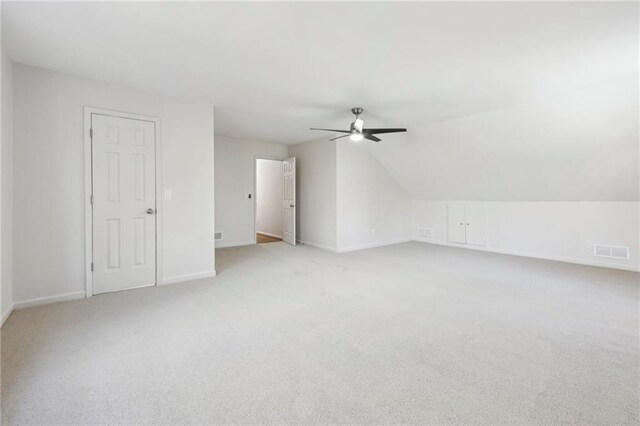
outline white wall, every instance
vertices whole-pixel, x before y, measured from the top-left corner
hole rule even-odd
[[[130,89],[17,64],[14,68],[14,296],[17,305],[26,305],[31,301],[40,302],[85,296],[84,162],[83,107],[88,106],[159,117],[162,148],[162,187],[173,191],[173,200],[158,200],[162,218],[160,257],[162,267],[159,282],[171,282],[214,274],[214,134],[212,105],[191,103],[138,92]]]
[[[355,142],[345,139],[337,141],[337,251],[342,252],[396,243],[411,240],[410,218],[411,214],[411,199],[408,195],[369,151],[369,141]]]
[[[336,163],[336,141],[327,141],[331,136],[289,146],[289,157],[296,157],[297,174],[296,178],[297,224],[297,240],[307,244],[334,251],[337,250],[337,205],[336,184],[337,180]]]
[[[640,203],[636,202],[483,202],[485,207],[487,236],[485,250],[497,252],[615,268],[635,270],[639,270],[640,232],[639,224],[640,212]],[[446,243],[446,201],[413,200],[413,239],[430,243],[456,245]],[[597,244],[606,244],[630,247],[630,260],[609,259],[593,256],[593,250],[586,247],[587,240]],[[433,228],[434,232],[433,238],[419,237],[416,232],[418,226]]]
[[[287,155],[287,149],[285,145],[256,142],[217,135],[215,142],[216,156],[215,161],[216,215],[216,232],[223,232],[223,240],[215,243],[218,248],[251,244],[255,244],[255,216],[254,209],[255,157],[264,157],[276,159],[285,159]],[[248,199],[248,194],[252,194],[252,198]]]
[[[1,54],[1,81],[0,90],[1,104],[0,108],[1,120],[1,139],[0,153],[1,163],[0,190],[1,194],[0,225],[0,234],[1,238],[0,253],[1,258],[0,267],[0,326],[10,314],[13,307],[13,234],[12,224],[13,212],[13,190],[12,186],[13,178],[13,65],[7,55]]]
[[[283,232],[283,165],[282,161],[258,159],[256,166],[256,231],[271,236],[282,238]]]
[[[411,196],[417,199],[438,200],[513,201],[638,201],[640,196],[640,135],[639,79],[637,71],[627,77],[567,90],[561,86],[554,92],[545,91],[537,92],[534,87],[523,101],[464,117],[409,127],[406,134],[383,136],[383,142],[374,147],[374,154]]]

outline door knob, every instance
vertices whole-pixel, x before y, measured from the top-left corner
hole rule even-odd
[[[290,207],[292,208],[295,206],[292,204],[290,204]]]
[[[152,208],[150,208],[146,210],[146,213],[151,215],[152,214],[156,213],[154,212],[156,211]]]

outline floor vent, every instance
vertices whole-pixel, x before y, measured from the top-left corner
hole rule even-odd
[[[215,241],[218,241],[223,239],[223,233],[221,232],[216,232],[215,231],[214,236]]]
[[[595,256],[602,257],[629,260],[629,248],[621,246],[614,246],[606,245],[596,244],[593,246],[594,254]]]

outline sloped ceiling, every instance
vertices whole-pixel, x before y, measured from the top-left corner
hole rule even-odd
[[[407,135],[388,136],[371,150],[411,196],[423,198],[529,200],[638,200],[638,3],[634,2],[435,2],[339,2],[95,3],[3,3],[3,42],[9,55],[18,62],[179,97],[209,101],[216,105],[216,134],[288,144],[318,137],[308,127],[346,127],[351,119],[349,107],[362,105],[367,126],[407,126]]]
[[[371,151],[405,189],[415,198],[458,200],[569,201],[638,201],[639,185],[640,143],[639,132],[638,77],[628,77],[552,94],[533,95],[520,103],[465,117],[412,127],[410,135],[386,136],[383,143],[369,145]]]

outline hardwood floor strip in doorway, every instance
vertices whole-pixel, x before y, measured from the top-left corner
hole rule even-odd
[[[282,241],[282,239],[273,237],[258,233],[256,233],[256,240],[257,244],[268,243],[277,242]]]

